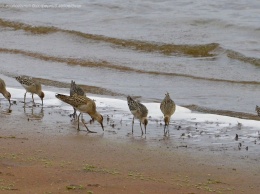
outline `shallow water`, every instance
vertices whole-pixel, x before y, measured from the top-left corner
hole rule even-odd
[[[215,2],[201,1],[157,1],[153,0],[145,1],[87,1],[78,0],[65,4],[60,1],[45,1],[44,5],[41,1],[18,1],[0,1],[0,54],[1,58],[0,69],[1,78],[6,78],[8,87],[19,87],[18,83],[10,77],[22,74],[49,80],[58,81],[68,85],[72,79],[83,85],[94,86],[108,90],[114,94],[122,97],[128,95],[138,96],[144,101],[151,101],[160,102],[167,90],[178,105],[189,105],[193,104],[208,109],[227,110],[255,114],[255,105],[259,103],[260,89],[260,65],[259,54],[260,48],[259,13],[260,4],[257,0],[248,2],[240,1],[233,2],[219,1]]]
[[[121,142],[129,142],[141,144],[151,149],[160,147],[173,151],[177,149],[183,149],[183,151],[201,153],[224,154],[240,159],[247,158],[251,161],[257,161],[260,159],[258,154],[260,146],[260,135],[259,131],[260,125],[260,121],[247,120],[224,116],[194,112],[186,108],[178,106],[168,128],[169,134],[165,136],[163,132],[164,126],[163,119],[159,103],[145,103],[149,113],[147,133],[142,136],[141,133],[139,122],[135,119],[134,129],[134,133],[131,132],[132,120],[132,115],[128,109],[127,100],[101,96],[88,96],[96,101],[97,109],[103,116],[105,131],[103,132],[99,122],[89,123],[90,117],[84,113],[84,118],[90,130],[97,132],[96,134],[86,133],[84,126],[80,123],[81,132],[77,132],[77,121],[68,116],[74,111],[71,106],[60,101],[55,96],[55,92],[49,91],[45,91],[44,107],[41,107],[41,100],[35,95],[36,106],[32,106],[31,96],[27,94],[26,105],[23,104],[23,89],[8,88],[13,95],[12,101],[13,105],[8,109],[9,105],[7,100],[2,100],[0,106],[1,118],[9,119],[12,123],[12,119],[28,121],[33,130],[49,135],[74,135],[78,134],[109,139]],[[59,90],[56,92],[68,94],[68,90],[52,87],[50,87],[51,90]],[[20,130],[16,129],[0,128],[3,130],[9,130],[10,136],[13,130]],[[31,133],[28,131],[21,131],[22,134],[26,134]],[[239,139],[235,139],[237,133]]]

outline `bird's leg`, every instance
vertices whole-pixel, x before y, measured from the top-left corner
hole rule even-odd
[[[33,105],[34,104],[35,105],[33,94],[32,92]]]
[[[24,97],[24,105],[25,103],[26,93],[28,92],[25,92]]]
[[[166,127],[167,125],[165,123],[164,130],[164,136],[166,136]]]
[[[132,135],[133,133],[133,126],[134,122],[134,118],[133,116],[132,125]]]
[[[87,131],[87,132],[92,133],[96,133],[98,132],[90,131],[87,126],[83,117],[83,114],[81,114],[81,120],[84,126],[86,127]]]
[[[80,131],[79,126],[79,120],[81,113],[80,113],[78,117],[78,126],[77,130]]]
[[[90,124],[93,123],[94,123],[95,119],[91,117]]]
[[[74,119],[77,118],[77,115],[75,107],[74,110],[73,117]]]
[[[140,126],[142,134],[143,136],[143,132],[141,123],[140,121]]]
[[[74,112],[68,116],[75,118],[73,119],[77,118],[76,110],[77,109],[73,108],[74,110]]]
[[[95,123],[94,122],[94,118],[91,117],[90,121],[89,119],[89,124]]]
[[[89,133],[96,133],[98,132],[90,131],[85,123],[84,118],[83,120],[83,115],[82,117],[82,122],[86,128]]]
[[[12,112],[11,107],[11,106],[10,104],[7,112],[10,113]]]
[[[169,125],[167,125],[167,129],[168,135],[169,137]]]

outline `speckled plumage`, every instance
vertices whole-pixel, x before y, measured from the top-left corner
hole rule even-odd
[[[33,77],[23,76],[19,76],[14,78],[26,89],[26,91],[24,95],[24,102],[25,104],[26,93],[28,92],[32,94],[33,103],[35,104],[34,101],[33,94],[37,94],[41,99],[42,100],[42,104],[43,106],[43,102],[44,94],[42,90],[41,84],[37,81],[32,78]]]
[[[70,95],[71,96],[73,96],[76,92],[76,94],[81,96],[85,96],[85,91],[79,86],[74,82],[76,81],[71,80]]]
[[[78,131],[79,129],[79,119],[80,115],[84,113],[88,113],[91,117],[92,118],[96,120],[100,123],[103,130],[104,130],[103,123],[103,116],[99,113],[96,110],[96,105],[94,101],[89,98],[85,96],[82,96],[75,94],[73,96],[69,96],[61,94],[56,94],[55,96],[62,101],[72,106],[80,112],[80,114],[78,117]],[[89,133],[93,131],[90,131],[84,122],[84,120],[82,117],[82,122],[85,126]]]
[[[4,97],[8,100],[10,105],[11,105],[10,98],[11,98],[11,94],[6,90],[6,85],[4,81],[4,79],[3,81],[0,77],[0,93],[2,93]]]
[[[76,94],[80,96],[84,96],[86,95],[84,90],[79,86],[74,82],[76,81],[71,80],[70,92],[70,96],[74,96],[72,95]],[[73,106],[74,110],[74,113],[70,115],[74,117],[72,118],[75,118],[77,114],[76,115],[76,110]]]
[[[176,107],[175,103],[174,102],[170,97],[169,93],[167,92],[165,95],[165,97],[161,103],[160,106],[161,111],[164,115],[164,121],[165,123],[164,132],[166,135],[166,131],[165,130],[167,125],[168,127],[170,120],[170,119],[173,114],[174,114]],[[169,134],[169,131],[168,132]]]
[[[133,130],[134,118],[135,118],[139,119],[140,123],[140,126],[142,134],[143,134],[143,132],[141,124],[143,124],[145,128],[145,135],[146,133],[146,127],[148,123],[147,114],[148,116],[148,109],[142,104],[134,100],[129,96],[127,98],[128,105],[131,112],[134,116],[132,122],[132,132],[133,134]]]

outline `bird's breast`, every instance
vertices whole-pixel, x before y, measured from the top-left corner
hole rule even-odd
[[[28,92],[32,93],[36,93],[36,89],[35,85],[30,85],[22,84],[22,85],[26,90]]]

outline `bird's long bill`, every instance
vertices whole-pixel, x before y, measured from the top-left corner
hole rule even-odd
[[[104,132],[104,127],[102,122],[101,125],[101,126]]]
[[[43,99],[41,99],[42,101],[42,107],[43,105]]]
[[[8,100],[9,102],[10,107],[11,106],[11,102],[12,101]]]

